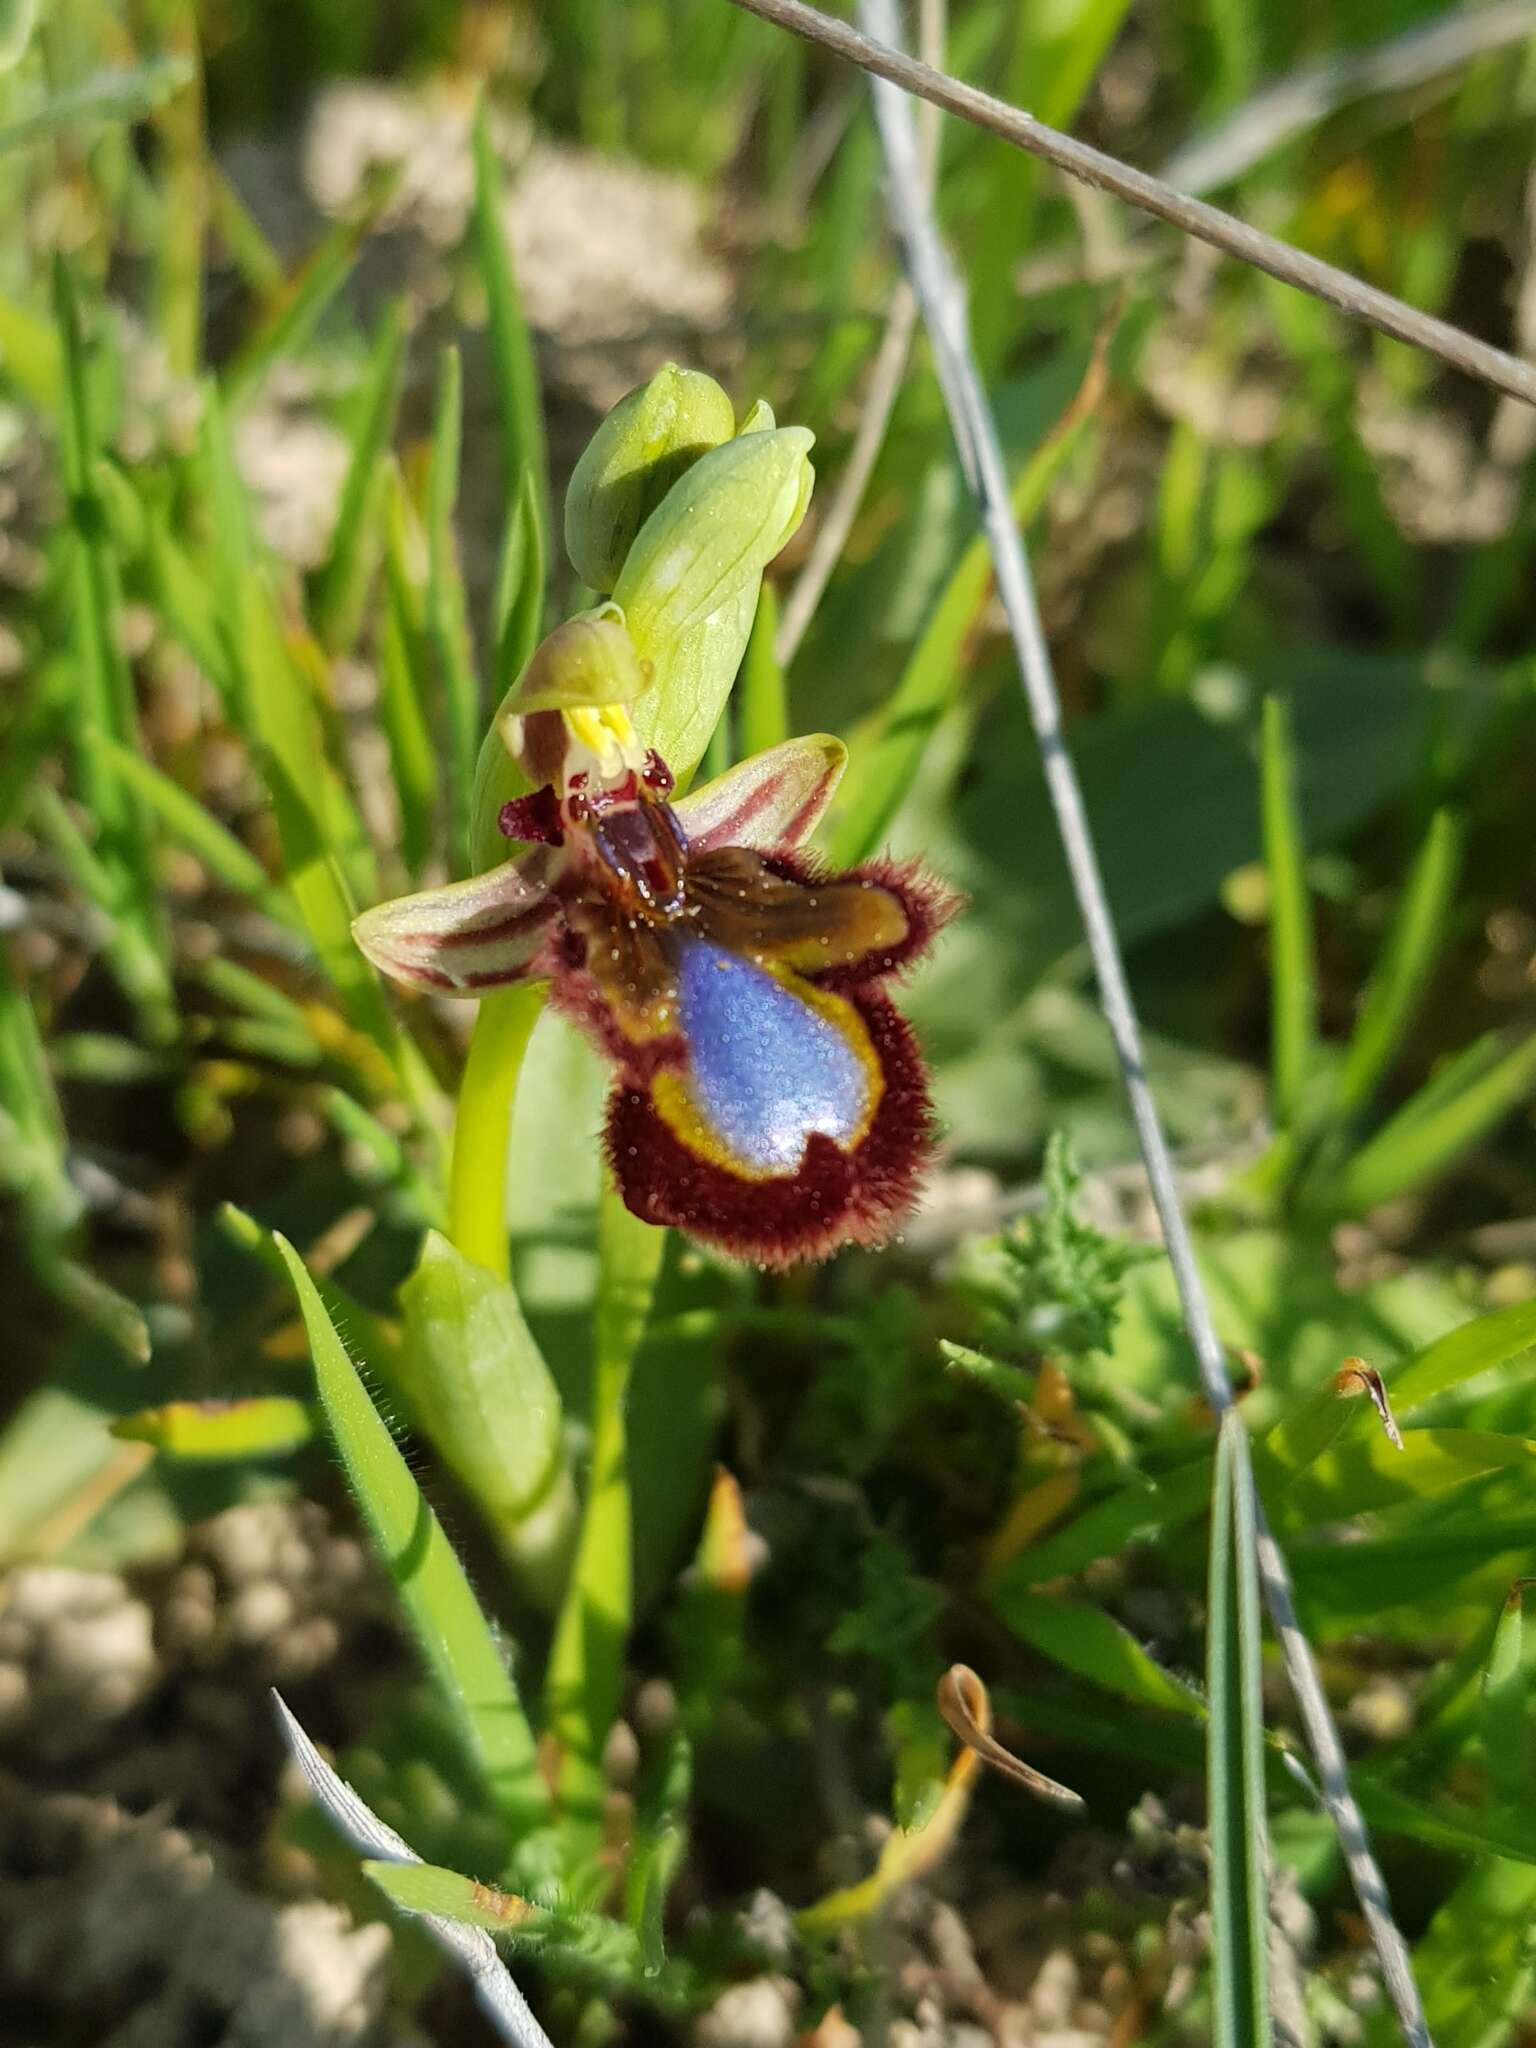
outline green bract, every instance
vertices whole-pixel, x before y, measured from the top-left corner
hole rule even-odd
[[[707,375],[667,363],[646,384],[629,393],[607,416],[578,462],[567,493],[565,512],[566,550],[580,578],[596,591],[610,591],[619,578],[628,552],[643,524],[681,475],[703,454],[731,439],[736,430],[733,407],[722,387]]]
[[[413,1393],[445,1458],[492,1516],[499,1532],[515,1528],[549,1489],[559,1470],[562,1412],[559,1393],[525,1322],[512,1286],[464,1257],[439,1233],[428,1231],[416,1269],[400,1290],[408,1368]]]

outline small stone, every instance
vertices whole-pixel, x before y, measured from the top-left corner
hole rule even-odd
[[[265,1642],[290,1625],[295,1617],[294,1597],[284,1585],[268,1580],[246,1586],[236,1597],[229,1608],[229,1629],[234,1641],[250,1647]]]

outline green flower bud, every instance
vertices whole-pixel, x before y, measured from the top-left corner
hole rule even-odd
[[[815,437],[805,428],[770,429],[766,426],[720,446],[698,460],[672,488],[638,534],[614,590],[639,659],[649,666],[650,684],[633,706],[634,725],[646,743],[659,751],[682,782],[697,766],[722,711],[751,631],[763,569],[792,536],[805,513],[815,478],[808,456]]]
[[[629,393],[607,416],[577,463],[565,501],[566,550],[580,578],[596,591],[614,589],[631,546],[645,521],[684,472],[706,452],[730,440],[736,430],[733,407],[722,387],[707,375],[668,363],[646,384]]]

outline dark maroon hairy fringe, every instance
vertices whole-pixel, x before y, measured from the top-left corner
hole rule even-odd
[[[918,861],[898,862],[883,856],[846,870],[830,868],[803,853],[765,855],[765,865],[783,877],[810,886],[820,882],[864,881],[877,885],[898,898],[907,917],[908,931],[899,944],[848,964],[806,975],[818,985],[850,994],[867,983],[900,974],[927,951],[939,931],[964,907],[965,898],[936,880]]]
[[[881,992],[861,988],[847,996],[867,1025],[884,1077],[884,1092],[869,1132],[850,1153],[821,1133],[810,1137],[800,1171],[790,1179],[743,1179],[691,1152],[657,1113],[648,1090],[621,1083],[611,1098],[606,1133],[608,1156],[626,1205],[645,1222],[675,1226],[733,1256],[774,1268],[827,1257],[847,1242],[874,1247],[888,1238],[914,1199],[932,1146],[933,1124],[925,1068],[910,1025]]]

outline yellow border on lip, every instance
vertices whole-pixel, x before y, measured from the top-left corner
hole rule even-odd
[[[846,1153],[855,1150],[868,1134],[885,1091],[885,1077],[867,1027],[855,1007],[843,997],[817,988],[792,971],[744,953],[736,956],[770,977],[832,1025],[853,1051],[868,1081],[868,1102],[858,1126],[848,1139],[832,1138]],[[653,1103],[662,1120],[689,1151],[740,1180],[763,1182],[795,1178],[793,1173],[765,1171],[744,1162],[706,1122],[703,1113],[690,1091],[686,1072],[664,1067],[649,1085]]]

